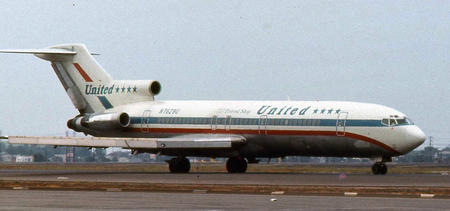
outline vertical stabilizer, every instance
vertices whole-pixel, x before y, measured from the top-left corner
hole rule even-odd
[[[154,96],[160,92],[161,86],[158,81],[146,80],[113,80],[96,61],[83,44],[66,44],[53,46],[43,49],[0,50],[0,53],[22,53],[33,54],[42,59],[50,61],[53,69],[66,91],[75,107],[78,109],[81,114],[100,113],[112,108],[126,104],[154,100]]]
[[[50,61],[55,72],[65,89],[75,107],[82,113],[93,113],[105,110],[104,104],[109,102],[96,95],[106,92],[105,84],[110,84],[113,80],[96,61],[88,51],[86,47],[82,44],[75,44],[73,45],[59,45],[50,47],[50,49],[64,49],[69,51],[76,52],[76,54],[71,56],[61,55],[56,56],[48,54],[37,54],[35,55],[41,58]],[[94,92],[87,92],[87,87],[95,87],[99,89]]]
[[[63,85],[72,102],[81,114],[100,112],[106,109],[105,108],[99,98],[93,94],[85,92],[86,87],[98,87],[98,92],[96,89],[95,94],[101,94],[100,91],[104,91],[100,84],[108,84],[112,82],[112,79],[95,60],[83,44],[68,44],[64,45],[57,45],[42,49],[26,49],[4,50],[0,50],[1,53],[18,53],[33,54],[42,59],[50,61],[53,68],[56,74]]]

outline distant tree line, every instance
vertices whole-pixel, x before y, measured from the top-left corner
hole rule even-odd
[[[38,145],[26,145],[10,144],[6,142],[0,142],[0,161],[5,161],[2,159],[5,155],[18,156],[16,155],[27,156],[33,156],[35,162],[63,162],[64,160],[67,162],[148,162],[163,162],[169,158],[166,156],[158,156],[151,158],[149,154],[145,153],[136,155],[132,155],[129,150],[127,151],[115,151],[108,154],[105,148],[72,147],[58,147]],[[433,147],[426,147],[422,150],[416,150],[401,156],[393,158],[394,162],[403,163],[437,163],[450,164],[450,147],[447,147],[441,150]],[[285,162],[316,163],[358,163],[373,162],[368,159],[361,158],[323,157],[290,156],[282,159],[280,158],[274,158],[270,159],[266,158],[259,159],[260,163],[269,162]],[[225,162],[225,159],[218,158],[216,161],[221,161]]]

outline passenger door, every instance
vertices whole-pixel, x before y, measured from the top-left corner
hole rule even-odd
[[[232,119],[231,116],[227,115],[229,116],[226,116],[224,123],[224,127],[225,131],[229,133],[231,129],[231,123]]]
[[[151,110],[145,110],[143,113],[142,117],[141,118],[141,131],[144,133],[148,133],[150,130],[150,124]]]
[[[336,123],[336,135],[339,136],[345,136],[346,130],[346,123],[348,115],[348,112],[340,112],[338,115]]]
[[[217,117],[215,114],[213,117],[212,115],[211,122],[211,133],[215,133],[215,131],[217,128]]]
[[[268,119],[267,115],[261,115],[259,119],[258,130],[259,130],[259,134],[267,135],[267,123]]]

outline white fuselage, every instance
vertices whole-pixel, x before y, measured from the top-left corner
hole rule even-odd
[[[41,49],[24,49],[0,50],[4,53],[20,53],[33,54],[40,58],[51,62],[51,66],[67,93],[73,104],[80,114],[67,121],[67,127],[76,131],[100,137],[96,139],[85,139],[81,138],[69,140],[58,137],[11,137],[10,143],[100,147],[120,147],[130,149],[135,153],[146,152],[177,156],[168,161],[170,171],[176,173],[188,173],[191,165],[185,156],[228,157],[226,164],[228,173],[242,173],[246,171],[247,162],[255,163],[258,157],[282,157],[292,155],[316,156],[357,157],[374,157],[382,159],[372,166],[372,173],[377,174],[387,174],[387,168],[384,163],[391,160],[391,157],[407,153],[424,142],[426,135],[402,113],[391,108],[374,104],[332,101],[155,101],[154,96],[161,92],[161,85],[158,81],[148,80],[114,80],[96,61],[84,44],[63,44]]]
[[[91,135],[98,136],[143,137],[168,137],[184,135],[208,136],[223,135],[237,135],[244,136],[247,140],[246,144],[229,151],[221,153],[214,151],[164,151],[159,153],[171,155],[198,156],[229,156],[237,153],[249,157],[271,157],[291,155],[334,156],[369,157],[388,157],[400,155],[410,151],[422,143],[425,136],[421,130],[410,122],[404,114],[391,108],[374,104],[333,101],[150,101],[123,105],[108,110],[104,112],[127,112],[131,118],[131,124],[126,130],[111,132],[103,132],[93,131]]]

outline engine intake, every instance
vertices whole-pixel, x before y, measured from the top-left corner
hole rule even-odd
[[[68,121],[67,124],[68,127],[78,132],[84,132],[85,129],[96,130],[100,130],[104,131],[115,130],[128,127],[130,124],[130,118],[128,114],[124,112],[120,113],[112,113],[94,114],[85,116],[77,117]]]
[[[150,84],[149,88],[149,92],[154,96],[158,94],[159,94],[159,93],[161,90],[161,84],[157,81],[152,81]]]

